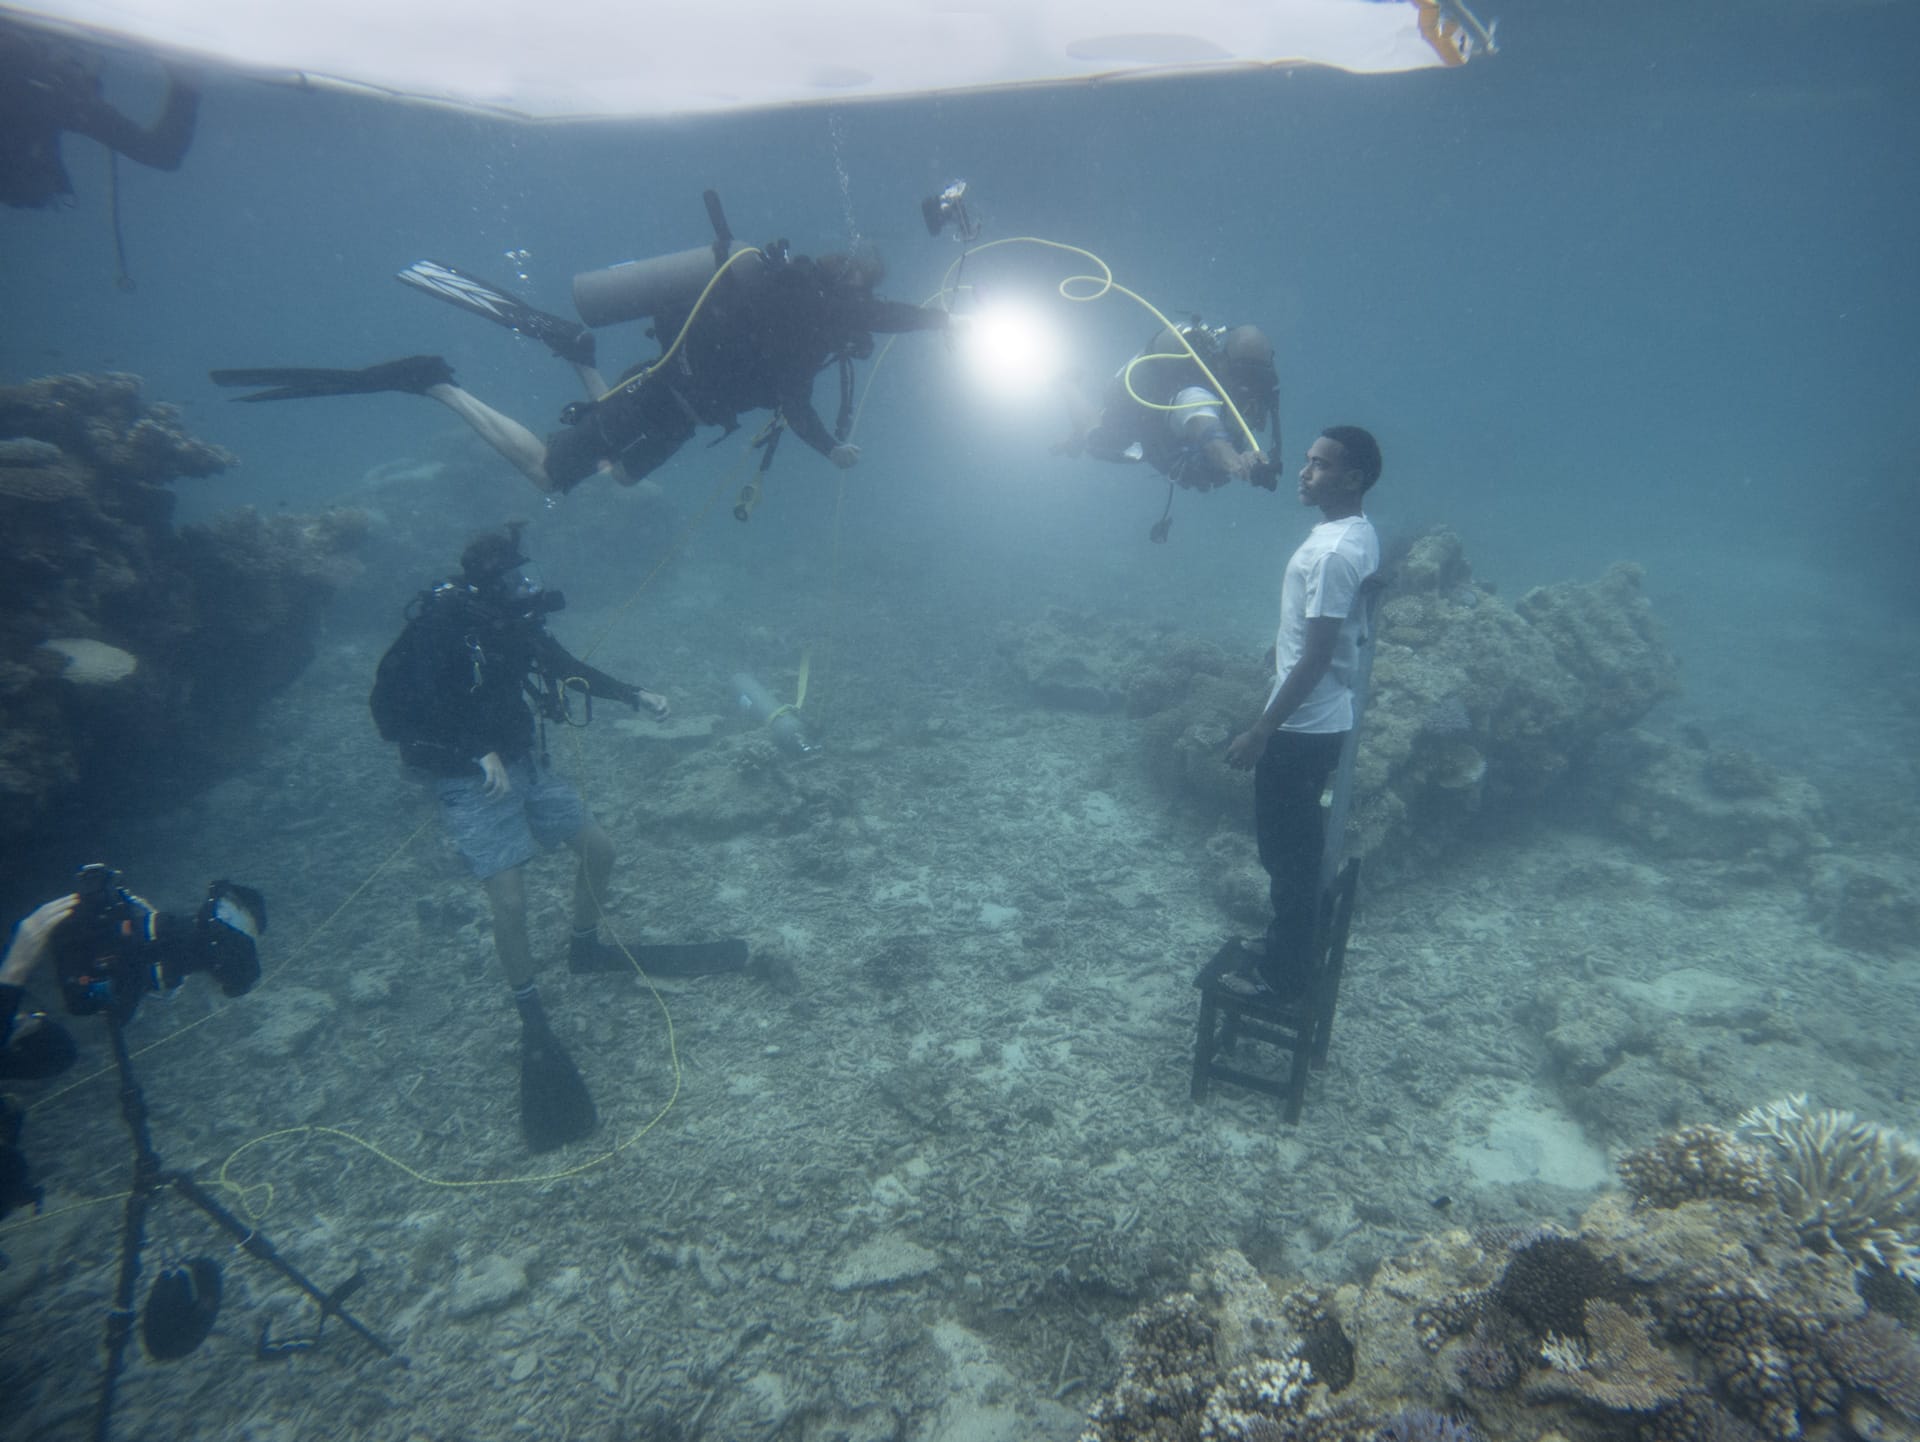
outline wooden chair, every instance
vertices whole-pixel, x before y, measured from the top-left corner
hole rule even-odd
[[[1225,979],[1244,967],[1243,943],[1236,939],[1224,944],[1194,978],[1201,997],[1191,1088],[1194,1101],[1205,1101],[1215,1082],[1234,1084],[1283,1100],[1285,1123],[1295,1125],[1302,1114],[1310,1071],[1324,1068],[1342,977],[1360,869],[1358,857],[1349,860],[1339,875],[1323,910],[1313,949],[1317,961],[1308,990],[1297,998],[1283,999],[1263,989],[1252,995]],[[1278,1056],[1240,1056],[1244,1042],[1271,1048]]]

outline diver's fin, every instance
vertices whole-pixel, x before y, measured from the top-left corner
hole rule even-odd
[[[523,1132],[530,1150],[539,1154],[588,1136],[598,1124],[597,1110],[583,1079],[565,1048],[543,1024],[522,1028],[521,1113]]]
[[[396,273],[398,281],[547,345],[557,357],[577,365],[593,367],[596,358],[595,337],[590,330],[572,321],[539,310],[518,297],[483,280],[444,263],[423,259]]]
[[[749,961],[749,946],[743,938],[729,938],[712,942],[665,944],[631,944],[625,947],[594,941],[591,947],[577,947],[570,953],[570,970],[576,974],[631,972],[636,962],[643,972],[658,976],[687,977],[746,971]]]
[[[434,384],[452,384],[455,376],[447,361],[436,355],[412,356],[359,369],[281,368],[211,370],[210,377],[217,385],[268,387],[254,394],[232,397],[237,401],[249,402],[391,392],[423,394]]]

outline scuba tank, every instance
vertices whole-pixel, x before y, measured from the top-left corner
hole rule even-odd
[[[808,738],[805,726],[797,706],[777,702],[753,676],[743,672],[734,674],[731,684],[741,713],[755,724],[766,726],[777,746],[793,754],[804,756],[812,753],[815,748]]]
[[[689,308],[724,261],[716,258],[714,246],[701,246],[646,259],[629,261],[575,275],[572,285],[573,300],[581,321],[593,328]],[[731,272],[730,277],[749,278],[756,267],[745,261]],[[727,258],[749,247],[736,241],[727,247]]]
[[[583,322],[592,328],[689,308],[719,269],[747,246],[734,240],[716,192],[710,189],[702,193],[715,238],[711,244],[576,274],[572,286],[574,304]],[[745,262],[729,273],[732,278],[749,282],[759,268]]]

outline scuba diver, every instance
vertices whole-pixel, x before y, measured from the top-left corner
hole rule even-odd
[[[100,77],[79,48],[0,18],[0,203],[17,208],[43,208],[70,200],[74,189],[61,154],[61,135],[68,132],[84,135],[144,166],[168,172],[179,169],[194,137],[199,91],[169,66],[167,94],[159,118],[144,130],[102,98]]]
[[[380,661],[369,705],[382,738],[398,745],[404,766],[431,779],[447,831],[490,899],[496,951],[522,1021],[521,1115],[529,1148],[539,1153],[585,1137],[598,1124],[594,1103],[569,1054],[553,1034],[539,997],[527,924],[525,865],[542,850],[565,843],[578,857],[568,958],[574,973],[632,972],[635,965],[660,974],[697,975],[746,969],[748,948],[739,940],[681,945],[623,946],[600,941],[599,926],[614,859],[612,844],[575,789],[549,767],[544,726],[589,723],[593,697],[611,698],[663,721],[671,710],[664,696],[619,680],[573,657],[546,629],[547,619],[566,604],[561,592],[544,589],[522,572],[521,522],[476,536],[463,550],[459,575],[414,599],[405,629]]]
[[[1279,447],[1278,382],[1272,344],[1258,327],[1208,328],[1195,321],[1174,331],[1163,329],[1111,379],[1099,406],[1069,378],[1065,383],[1072,430],[1068,438],[1052,447],[1055,454],[1077,456],[1083,453],[1116,463],[1145,462],[1169,481],[1169,509],[1173,487],[1207,491],[1243,478],[1262,489],[1276,489]],[[1272,445],[1268,452],[1247,444],[1247,437],[1226,413],[1222,400],[1195,356],[1213,373],[1253,433],[1270,426]],[[1153,531],[1153,540],[1165,540],[1171,510]]]
[[[426,395],[454,411],[544,493],[564,493],[602,468],[630,485],[667,461],[704,424],[737,430],[742,412],[768,410],[813,449],[844,470],[858,463],[861,450],[845,441],[851,425],[853,362],[872,355],[874,334],[946,329],[948,313],[881,299],[873,293],[885,271],[876,256],[834,253],[814,258],[792,255],[782,240],[753,253],[734,243],[714,193],[705,195],[716,238],[712,245],[576,276],[575,305],[590,326],[651,316],[661,355],[631,368],[609,389],[595,368],[595,336],[587,327],[537,309],[512,294],[448,265],[422,260],[397,274],[400,281],[536,340],[576,368],[589,398],[562,413],[563,426],[544,439],[456,385],[451,368],[438,356],[414,356],[360,370],[256,369],[213,371],[216,384],[266,388],[234,399],[250,402],[390,391]],[[812,407],[815,376],[831,367],[839,374],[842,401],[831,431]],[[768,438],[766,464],[781,431]]]
[[[524,577],[519,523],[478,535],[463,549],[459,576],[418,596],[408,611],[408,624],[380,661],[369,705],[382,738],[398,744],[405,768],[431,777],[447,830],[491,903],[495,948],[522,1021],[522,1124],[530,1148],[540,1152],[582,1138],[598,1124],[594,1104],[568,1053],[552,1033],[540,1000],[527,928],[525,866],[539,851],[564,842],[579,858],[573,902],[574,950],[592,952],[613,863],[612,845],[575,790],[545,763],[544,721],[565,721],[574,691],[589,710],[592,696],[614,699],[663,719],[670,709],[664,697],[618,680],[573,658],[546,630],[546,620],[565,600]],[[540,732],[525,699],[531,694],[540,708]]]

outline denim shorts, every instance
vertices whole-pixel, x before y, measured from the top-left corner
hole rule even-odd
[[[507,763],[513,790],[497,798],[487,799],[483,777],[437,778],[433,785],[448,831],[476,878],[483,880],[529,862],[539,851],[571,841],[590,820],[584,801],[569,783],[529,756]]]

